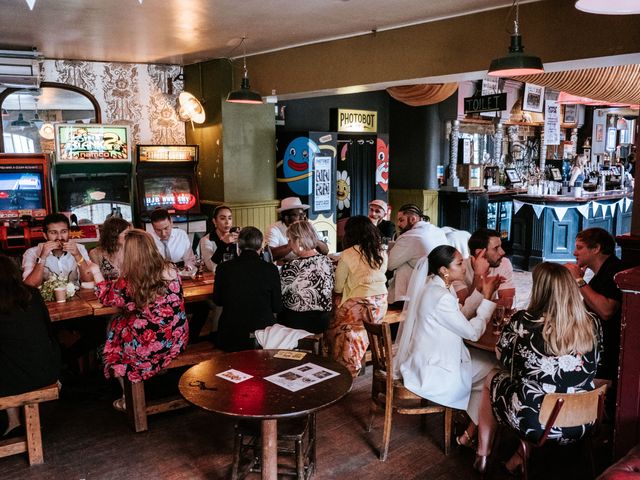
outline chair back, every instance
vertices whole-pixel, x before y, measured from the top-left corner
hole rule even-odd
[[[393,363],[392,344],[390,328],[388,322],[383,322],[378,324],[367,322],[363,322],[365,329],[367,332],[370,344],[372,362],[374,374],[379,373],[386,373],[390,379],[393,375]]]
[[[607,386],[603,385],[589,392],[567,393],[550,393],[545,395],[541,407],[539,418],[541,425],[545,425],[545,432],[552,427],[574,427],[592,423],[597,423],[601,417],[604,401],[604,396]]]

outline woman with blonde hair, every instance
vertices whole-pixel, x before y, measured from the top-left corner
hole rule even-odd
[[[318,238],[317,234],[310,222],[302,220],[293,223],[288,227],[287,232],[288,243],[296,258],[283,265],[280,272],[283,308],[278,317],[278,323],[291,328],[306,330],[313,333],[321,333],[327,328],[330,318],[332,293],[334,284],[333,277],[333,266],[331,260],[325,255],[320,254],[316,249]]]
[[[98,265],[102,274],[105,279],[112,280],[118,278],[123,259],[123,253],[124,239],[126,232],[132,227],[127,221],[118,217],[109,217],[100,228],[100,238],[99,245],[90,251],[89,256],[92,262]]]
[[[496,427],[496,420],[509,425],[528,441],[537,442],[544,430],[538,419],[542,401],[547,392],[565,393],[594,390],[593,384],[600,355],[602,334],[599,323],[586,309],[577,285],[571,274],[563,265],[545,262],[536,266],[533,271],[533,283],[530,303],[527,309],[517,312],[503,331],[496,348],[498,357],[504,369],[488,377],[481,402],[477,455],[474,467],[481,472],[485,470]],[[567,428],[552,428],[549,439],[563,442],[580,439],[586,432],[588,426]],[[522,452],[517,451],[504,465],[511,474],[522,467]]]
[[[184,308],[184,302],[181,282],[176,268],[160,255],[151,236],[142,230],[134,229],[125,233],[124,254],[120,277],[115,280],[105,280],[96,264],[91,264],[91,270],[96,282],[97,295],[103,305],[119,307],[121,312],[113,317],[108,328],[107,339],[104,349],[104,372],[106,377],[126,377],[133,383],[148,379],[165,367],[185,348],[188,338],[188,326]]]

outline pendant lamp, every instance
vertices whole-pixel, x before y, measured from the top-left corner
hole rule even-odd
[[[511,40],[508,55],[493,60],[488,71],[488,76],[507,77],[544,73],[543,64],[539,57],[531,55],[525,55],[523,51],[524,47],[522,43],[522,38],[519,31],[519,2],[515,0],[516,12],[516,17],[514,21],[514,29],[511,35]]]
[[[250,86],[246,61],[246,52],[244,49],[244,45],[245,37],[242,37],[241,43],[243,46],[243,77],[241,83],[241,89],[232,91],[228,95],[226,101],[230,103],[255,104],[262,104],[263,102],[260,94],[251,90]]]
[[[17,127],[23,129],[26,127],[30,127],[31,123],[30,122],[25,120],[23,114],[21,110],[21,104],[20,95],[18,95],[19,109],[18,119],[13,121],[9,124],[13,127]]]
[[[610,15],[623,15],[640,14],[640,2],[637,0],[578,0],[575,4],[576,9],[588,13]]]

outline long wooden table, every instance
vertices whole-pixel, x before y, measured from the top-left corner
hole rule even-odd
[[[74,297],[63,303],[51,302],[47,302],[47,306],[50,316],[52,322],[60,321],[89,316],[98,316],[111,315],[120,311],[117,307],[104,306],[97,298],[93,289],[80,289]],[[205,300],[211,297],[213,290],[214,273],[210,272],[205,272],[202,279],[186,278],[182,278],[184,301],[188,303]]]

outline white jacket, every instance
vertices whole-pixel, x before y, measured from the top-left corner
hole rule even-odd
[[[394,275],[389,284],[388,303],[408,300],[407,293],[408,286],[414,267],[420,258],[427,255],[437,246],[449,244],[445,235],[441,229],[427,222],[419,221],[414,225],[412,229],[400,235],[394,245],[389,251],[388,266],[388,271],[394,271]]]
[[[481,293],[476,291],[469,297],[461,310],[456,296],[452,289],[445,288],[444,281],[438,276],[431,276],[423,289],[412,332],[402,332],[402,335],[410,334],[411,341],[406,358],[398,367],[406,387],[415,394],[444,406],[465,410],[468,406],[472,383],[472,371],[470,355],[462,339],[476,341],[481,337],[495,307],[494,303],[484,299]],[[476,316],[468,320],[475,310]]]

